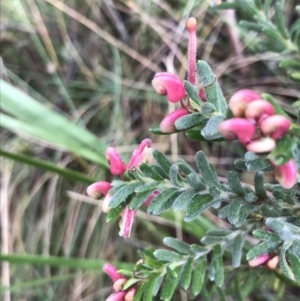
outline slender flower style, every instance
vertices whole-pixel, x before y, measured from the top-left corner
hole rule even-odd
[[[248,262],[249,266],[253,267],[261,265],[265,263],[272,258],[271,257],[271,256],[267,255],[269,254],[264,254],[262,255],[261,255],[253,259]]]
[[[120,155],[113,147],[109,147],[106,151],[106,156],[107,160],[110,165],[110,170],[113,175],[123,175],[126,170],[126,165],[123,161]]]
[[[153,152],[152,145],[152,141],[149,139],[144,139],[140,144],[134,151],[130,160],[127,166],[127,170],[130,170],[134,168],[138,168],[140,164],[145,163],[150,163],[152,159],[152,150]]]
[[[286,163],[282,165],[278,166],[272,160],[271,163],[275,168],[275,177],[282,187],[286,189],[290,189],[296,184],[297,178],[297,166],[293,158]]]
[[[162,73],[157,73],[154,77],[152,81],[152,85],[158,94],[163,95],[167,95],[168,100],[172,103],[176,103],[183,99],[185,97],[186,93],[184,85],[181,79],[177,76],[171,73],[167,72],[160,72]]]
[[[106,196],[108,192],[112,187],[111,183],[104,181],[100,181],[92,184],[87,188],[87,194],[91,197],[95,199],[100,199],[102,196]]]
[[[186,109],[183,108],[175,110],[166,116],[162,121],[160,125],[160,130],[164,133],[172,133],[176,132],[175,122],[181,117],[182,117],[189,114],[189,111]]]
[[[245,89],[244,90],[240,90],[233,94],[229,101],[229,107],[235,117],[243,117],[245,113],[246,108],[249,103],[255,100],[259,100],[260,99],[260,95],[254,91]]]
[[[264,135],[268,135],[274,139],[278,139],[281,137],[289,130],[291,122],[290,121],[287,117],[280,115],[274,115],[269,117],[268,117],[262,121],[260,125],[261,131]]]
[[[256,130],[255,125],[250,121],[246,119],[240,118],[233,118],[224,121],[219,125],[218,129],[219,131],[225,139],[230,140],[235,140],[237,137],[241,143],[246,144],[250,142],[254,137]]]

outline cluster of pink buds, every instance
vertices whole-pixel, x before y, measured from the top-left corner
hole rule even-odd
[[[123,275],[118,272],[116,268],[112,265],[107,263],[103,266],[103,271],[108,274],[111,279],[113,282],[113,288],[114,292],[105,300],[108,301],[132,301],[134,300],[134,296],[136,292],[136,288],[134,287],[129,288],[125,290],[123,288],[128,279]]]
[[[226,140],[233,140],[238,139],[247,149],[249,151],[256,153],[263,153],[272,151],[276,146],[276,141],[289,131],[291,123],[289,119],[282,115],[276,115],[274,108],[271,103],[265,100],[261,99],[260,95],[254,91],[250,90],[240,90],[233,95],[229,101],[229,107],[235,117],[224,121],[219,125],[218,130]],[[295,161],[292,159],[284,165],[278,166],[273,163],[275,170],[275,176],[279,183],[286,189],[293,187],[296,182],[297,174],[297,169]]]
[[[270,255],[266,254],[263,254],[253,259],[248,262],[249,266],[254,267],[259,266],[264,264],[265,265],[271,270],[274,270],[277,266],[279,262],[279,257],[280,256],[276,255],[272,257]]]
[[[123,177],[124,173],[132,170],[139,167],[140,164],[145,163],[150,163],[152,159],[152,141],[149,139],[144,139],[138,147],[134,151],[128,164],[126,165],[120,155],[113,147],[109,147],[106,152],[107,160],[110,166],[110,172],[114,175]],[[111,183],[104,181],[100,181],[95,183],[94,183],[87,188],[87,194],[91,197],[95,199],[99,199],[104,197],[102,205],[102,211],[107,214],[110,210],[109,204],[113,196],[108,192],[112,187]],[[129,209],[131,208],[127,204],[119,216],[121,217],[120,224],[120,230],[119,234],[125,238],[130,236],[131,230],[134,220],[137,211]],[[145,202],[145,205],[149,205],[150,202],[156,197],[158,192],[154,192]]]
[[[169,102],[174,103],[180,102],[182,108],[177,109],[166,116],[162,121],[160,125],[160,130],[164,133],[173,133],[176,131],[175,124],[176,120],[184,116],[189,114],[190,110],[194,110],[193,109],[188,98],[188,103],[184,105],[184,101],[183,101],[187,94],[183,81],[177,76],[171,73],[167,72],[160,72],[155,75],[152,81],[152,84],[157,93],[161,95],[166,95]],[[195,85],[196,79],[196,30],[197,22],[195,18],[191,17],[187,20],[186,27],[189,32],[188,57],[188,81],[193,85]],[[203,89],[199,89],[199,96],[204,102],[206,99],[205,93]]]

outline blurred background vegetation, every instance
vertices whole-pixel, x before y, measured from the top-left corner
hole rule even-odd
[[[80,0],[13,0],[1,2],[1,78],[33,97],[48,108],[64,116],[73,123],[86,128],[99,138],[99,158],[104,159],[103,148],[114,145],[127,161],[138,142],[147,137],[152,139],[155,147],[175,160],[179,157],[193,164],[195,152],[201,149],[206,153],[211,163],[218,168],[220,179],[233,165],[234,159],[243,155],[244,150],[237,144],[216,143],[212,145],[189,140],[182,134],[167,136],[154,136],[149,131],[150,126],[159,122],[171,107],[152,90],[151,81],[156,71],[177,72],[182,79],[186,76],[188,35],[185,29],[186,18],[193,15],[198,21],[198,58],[208,61],[218,78],[227,100],[235,90],[246,88],[272,94],[289,113],[293,114],[290,104],[300,97],[299,85],[290,79],[278,66],[280,55],[257,48],[258,34],[239,28],[236,24],[243,15],[232,11],[217,11],[210,5],[217,1],[185,0]],[[190,243],[198,242],[207,229],[229,226],[210,211],[189,225],[182,221],[180,214],[169,213],[157,218],[139,211],[131,238],[124,240],[118,236],[118,224],[107,224],[99,202],[86,197],[85,190],[91,179],[111,180],[106,163],[98,165],[84,158],[31,135],[18,125],[11,131],[1,128],[1,206],[1,232],[2,254],[10,263],[2,264],[1,292],[4,301],[77,300],[104,300],[111,290],[110,283],[100,270],[104,261],[113,261],[120,267],[139,260],[138,250],[149,246],[160,247],[164,236],[178,237]],[[229,271],[224,291],[212,285],[209,280],[197,300],[298,300],[300,290],[277,275],[259,267],[251,276],[247,272],[247,262],[244,269]],[[44,160],[80,173],[87,178],[81,180],[47,171],[48,167],[38,168],[38,162],[24,164],[24,157]],[[283,12],[289,25],[298,17],[292,10],[297,0],[286,2]],[[51,127],[48,133],[54,139],[67,129]],[[246,173],[241,175],[243,181],[251,185],[253,175]],[[174,300],[187,300],[187,294],[181,291]],[[8,159],[9,154],[19,154],[18,161]],[[82,133],[73,130],[72,136],[81,138]],[[21,108],[23,99],[17,99]],[[41,122],[48,116],[40,116]]]

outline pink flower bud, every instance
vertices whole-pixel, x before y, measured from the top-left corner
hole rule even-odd
[[[248,104],[253,101],[256,100],[260,99],[260,95],[254,91],[245,89],[244,90],[240,90],[237,92],[233,94],[229,101],[229,107],[231,110],[234,116],[239,117],[240,117],[244,116],[245,110]]]
[[[107,194],[104,199],[102,203],[102,210],[104,213],[108,213],[109,212],[111,208],[110,209],[109,204],[113,196],[114,195]]]
[[[140,144],[134,151],[130,160],[127,166],[127,170],[130,170],[134,168],[138,168],[140,164],[145,163],[150,163],[152,159],[152,150],[153,152],[152,145],[152,141],[149,139],[144,139]]]
[[[160,191],[156,190],[146,199],[146,201],[142,204],[146,206],[147,206],[151,204],[154,199],[160,194]]]
[[[260,127],[261,131],[264,135],[268,135],[274,139],[277,140],[289,130],[291,122],[288,118],[282,115],[274,115],[264,119],[260,124]]]
[[[276,179],[282,187],[286,189],[290,189],[296,184],[297,178],[297,167],[295,162],[293,158],[286,163],[280,166],[276,165],[273,161],[270,161],[271,163],[275,168],[275,177]]]
[[[117,292],[122,290],[124,285],[127,281],[127,279],[125,278],[119,278],[121,279],[116,280],[113,285],[113,289],[116,293]]]
[[[267,262],[266,266],[271,270],[274,270],[277,266],[279,262],[279,256],[277,255],[275,256]]]
[[[102,196],[106,196],[108,192],[112,187],[111,183],[104,181],[100,181],[92,184],[87,188],[87,194],[91,197],[95,199],[100,199]]]
[[[131,210],[128,205],[123,209],[123,210],[121,213],[121,219],[119,224],[120,228],[119,235],[125,238],[129,237],[131,233],[132,226],[134,221],[134,218],[137,212],[137,210]]]
[[[237,137],[241,143],[246,144],[250,142],[253,138],[255,134],[256,130],[255,125],[250,121],[246,119],[242,118],[233,118],[224,121],[220,123],[218,129],[220,133],[225,139],[230,140],[235,140]]]
[[[119,154],[113,147],[109,147],[106,151],[106,156],[107,160],[110,165],[110,170],[113,175],[123,175],[126,170],[126,165]]]
[[[256,153],[260,153],[269,152],[273,150],[276,146],[276,143],[274,139],[268,137],[264,137],[259,139],[258,139],[251,142],[246,146],[247,150]]]
[[[270,116],[274,115],[274,108],[272,105],[272,104],[265,100],[254,100],[254,101],[248,104],[246,108],[245,113],[246,118],[251,119],[259,120],[260,122],[265,118],[268,116]]]
[[[186,109],[181,108],[174,111],[167,115],[162,121],[160,125],[160,130],[164,133],[172,133],[176,132],[176,129],[175,124],[176,120],[183,116],[190,114],[188,113],[190,112]]]
[[[126,294],[126,291],[119,291],[121,292],[116,292],[110,295],[105,301],[124,301],[124,298]]]
[[[103,271],[108,274],[108,276],[113,280],[111,281],[115,282],[119,279],[123,279],[125,277],[119,273],[118,272],[116,267],[108,263],[105,263],[103,267]]]
[[[268,261],[271,257],[267,254],[262,254],[264,255],[261,255],[253,259],[248,262],[249,266],[253,267],[263,264]]]
[[[128,290],[125,296],[124,301],[133,301],[134,299],[134,297],[136,293],[136,288],[132,288]]]
[[[190,17],[187,21],[186,23],[186,27],[189,31],[189,36],[188,55],[188,66],[189,64],[188,73],[188,77],[189,81],[191,84],[195,84],[196,68],[196,49],[197,45],[196,38],[196,30],[197,22],[195,18],[194,17]]]
[[[199,92],[199,96],[202,101],[205,102],[207,101],[205,90],[204,88],[200,88]]]
[[[186,93],[185,88],[183,83],[179,77],[171,73],[167,72],[160,72],[162,73],[157,73],[154,77],[152,81],[152,84],[157,93],[161,95],[167,95],[168,100],[173,103],[175,103],[179,101],[185,97]]]

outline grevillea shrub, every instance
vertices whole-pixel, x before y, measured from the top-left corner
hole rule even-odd
[[[207,62],[202,60],[196,61],[196,31],[197,23],[195,18],[188,18],[186,26],[190,36],[188,48],[188,72],[187,81],[172,73],[162,72],[155,75],[152,81],[153,88],[160,95],[165,95],[168,102],[175,103],[178,107],[164,118],[158,127],[153,125],[152,132],[160,135],[183,132],[193,140],[214,142],[238,140],[245,148],[245,157],[235,160],[235,170],[228,171],[226,180],[219,181],[218,172],[210,164],[203,151],[198,151],[195,156],[196,171],[182,159],[177,162],[173,162],[159,150],[153,148],[150,139],[144,139],[133,153],[129,162],[125,163],[113,147],[107,150],[107,157],[111,172],[116,178],[111,183],[102,181],[95,183],[88,187],[87,192],[91,197],[98,199],[103,195],[103,211],[107,213],[107,222],[120,219],[120,235],[126,238],[130,236],[137,210],[144,207],[148,214],[160,215],[167,211],[181,211],[186,222],[193,221],[207,210],[212,210],[222,219],[228,223],[229,227],[207,231],[198,244],[189,244],[176,238],[168,237],[164,239],[165,249],[146,249],[141,252],[141,260],[137,262],[132,271],[119,270],[107,263],[103,269],[113,281],[112,291],[107,300],[111,301],[126,300],[152,300],[157,296],[163,300],[171,300],[177,288],[187,290],[192,299],[200,293],[207,277],[220,288],[230,281],[231,273],[239,269],[250,274],[257,269],[268,269],[293,284],[300,286],[300,121],[285,112],[271,95],[249,90],[238,90],[226,101],[216,77]],[[256,24],[270,39],[272,31],[278,40],[293,43],[294,40],[287,40],[279,12],[282,1],[278,1],[275,8],[276,21],[275,25],[269,20]],[[252,15],[257,13],[258,9],[252,1],[235,1],[238,3],[228,3],[222,7],[237,8],[240,2],[245,4],[244,11]],[[238,170],[252,172],[254,179],[254,187],[242,183],[239,178]],[[271,183],[265,183],[264,172],[273,173],[275,180]],[[244,300],[242,292],[237,300]]]

